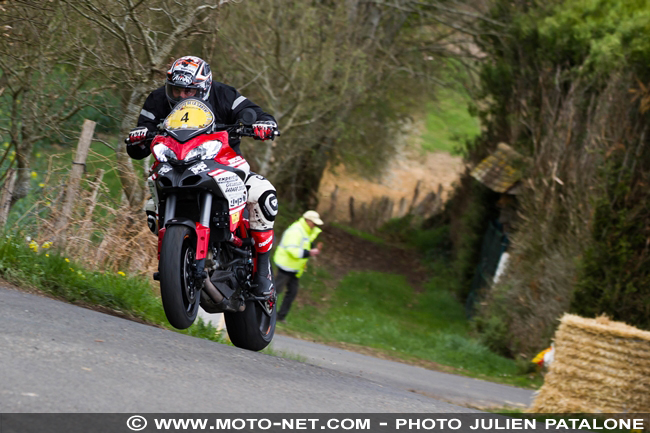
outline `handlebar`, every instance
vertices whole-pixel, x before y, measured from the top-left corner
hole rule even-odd
[[[224,124],[214,124],[214,130],[225,130],[236,129],[233,131],[228,131],[242,137],[244,136],[255,137],[252,126],[247,126],[240,123],[230,125]],[[274,138],[281,135],[280,131],[276,129],[273,132]]]
[[[213,131],[222,131],[226,130],[231,134],[241,137],[256,137],[256,135],[254,134],[252,126],[246,126],[240,123],[234,124],[217,124],[213,125]],[[160,130],[156,131],[148,131],[145,138],[142,142],[150,142],[157,135],[161,134],[164,130]],[[273,133],[274,138],[281,135],[280,131],[276,129]],[[124,141],[128,145],[129,145],[128,136]]]

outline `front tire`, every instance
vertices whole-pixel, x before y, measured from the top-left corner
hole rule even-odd
[[[189,227],[181,225],[173,225],[168,227],[165,233],[161,249],[159,267],[161,298],[166,316],[170,324],[177,329],[185,329],[192,325],[197,316],[200,299],[200,289],[194,277],[193,265],[195,260],[196,238],[194,231]]]
[[[276,299],[269,301],[262,301],[250,300],[246,301],[246,307],[243,312],[233,313],[224,313],[225,322],[228,335],[232,343],[237,347],[258,352],[268,346],[273,338],[276,324]]]

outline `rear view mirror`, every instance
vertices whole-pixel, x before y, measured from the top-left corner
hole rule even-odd
[[[257,119],[257,114],[255,110],[251,108],[245,108],[240,114],[240,122],[247,126],[251,126]]]

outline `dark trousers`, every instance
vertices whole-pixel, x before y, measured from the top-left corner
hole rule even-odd
[[[278,295],[281,294],[286,286],[287,290],[279,311],[277,315],[277,320],[284,320],[290,310],[292,302],[293,302],[297,295],[299,286],[299,280],[295,273],[287,272],[279,268],[274,279],[274,284]]]

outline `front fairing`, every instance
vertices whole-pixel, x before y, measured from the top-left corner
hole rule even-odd
[[[222,173],[231,173],[239,178],[244,183],[247,173],[243,170],[220,163],[214,160],[200,160],[189,163],[173,163],[171,162],[159,163],[153,169],[151,178],[155,181],[159,196],[163,197],[171,193],[187,193],[191,190],[209,191],[215,194],[222,195],[215,178]]]
[[[187,98],[176,105],[162,123],[161,128],[163,133],[155,138],[151,144],[151,149],[156,159],[161,161],[175,159],[179,162],[184,161],[189,164],[194,161],[185,161],[192,150],[209,141],[214,141],[222,149],[226,152],[229,141],[228,131],[216,131],[215,116],[211,106],[207,103],[197,98]],[[171,158],[169,154],[157,155],[154,148],[161,143],[172,151],[176,158]],[[198,155],[193,155],[195,159],[200,159]],[[213,148],[215,147],[215,143],[211,143]]]
[[[193,164],[197,161],[185,161],[186,158],[190,151],[208,141],[219,141],[222,146],[217,158],[221,158],[227,156],[234,157],[236,154],[232,148],[228,145],[228,133],[225,131],[218,131],[216,132],[203,134],[185,142],[180,142],[170,135],[159,135],[155,137],[151,144],[152,154],[156,155],[153,150],[157,144],[163,144],[173,151],[177,159],[177,164]]]

